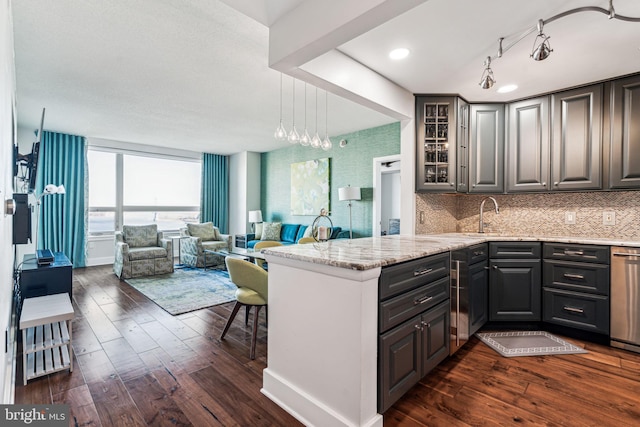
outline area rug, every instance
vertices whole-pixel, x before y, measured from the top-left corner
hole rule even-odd
[[[207,270],[185,267],[168,274],[129,279],[125,281],[172,315],[176,315],[228,302],[235,300],[235,294],[237,287],[231,282],[227,270]]]
[[[509,332],[476,333],[477,337],[486,344],[500,354],[505,357],[531,356],[546,355],[589,353],[587,351],[551,334],[543,331],[513,331]]]

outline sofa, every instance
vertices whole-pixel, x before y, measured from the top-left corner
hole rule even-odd
[[[231,235],[223,234],[214,226],[212,222],[200,223],[188,223],[186,228],[180,229],[180,259],[182,263],[188,266],[202,268],[220,265],[224,265],[225,261],[223,256],[214,255],[207,254],[206,258],[207,264],[205,265],[205,255],[204,250],[211,250],[216,251],[229,250],[232,246],[232,239]]]
[[[302,238],[311,236],[311,225],[279,223],[261,223],[257,228],[253,239],[247,239],[246,248],[253,248],[257,242],[265,240],[274,241],[278,241],[284,245],[290,245],[296,243]],[[340,227],[333,227],[330,239],[347,238],[349,235],[348,230],[344,230]],[[277,225],[280,224],[279,231]],[[277,224],[274,226],[270,225]]]
[[[164,238],[163,232],[157,230],[157,224],[140,226],[123,225],[123,230],[115,232],[115,258],[113,270],[117,278],[124,279],[170,273],[174,271],[172,240]]]

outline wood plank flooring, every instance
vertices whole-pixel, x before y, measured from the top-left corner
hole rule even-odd
[[[255,360],[248,359],[252,327],[244,325],[244,316],[238,316],[224,341],[218,339],[233,304],[229,303],[178,316],[171,316],[137,291],[115,277],[109,265],[74,270],[74,307],[76,311],[73,327],[75,362],[73,374],[65,371],[30,381],[26,387],[22,385],[20,356],[16,388],[16,403],[67,403],[71,409],[70,426],[293,426],[301,424],[260,393],[267,352],[265,319],[262,312]],[[589,354],[503,358],[474,338],[425,378],[384,414],[384,426],[491,426],[495,425],[640,426],[640,355],[573,339],[568,340],[589,350]]]

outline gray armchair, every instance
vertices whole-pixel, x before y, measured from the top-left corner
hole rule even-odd
[[[123,232],[116,232],[115,249],[115,261],[112,269],[118,278],[123,279],[169,273],[174,271],[172,240],[163,238],[163,233],[157,231],[157,224],[142,226],[123,226]]]
[[[232,247],[232,239],[231,235],[221,234],[218,228],[214,226],[212,222],[198,224],[196,223],[188,223],[186,228],[180,229],[181,242],[180,243],[180,259],[183,264],[193,267],[205,268],[205,255],[204,250],[211,250],[215,251],[228,250]],[[211,254],[207,254],[206,259],[207,263],[206,267],[221,265],[225,263],[224,257]]]

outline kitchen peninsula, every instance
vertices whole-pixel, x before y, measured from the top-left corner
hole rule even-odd
[[[489,241],[530,241],[601,245],[640,246],[640,242],[572,237],[526,237],[471,233],[467,234],[450,233],[437,235],[389,236],[336,241],[307,245],[295,245],[279,248],[270,248],[264,252],[269,265],[269,326],[267,367],[264,371],[262,392],[305,424],[320,426],[382,426],[383,419],[378,409],[379,278],[384,267],[463,248]]]

